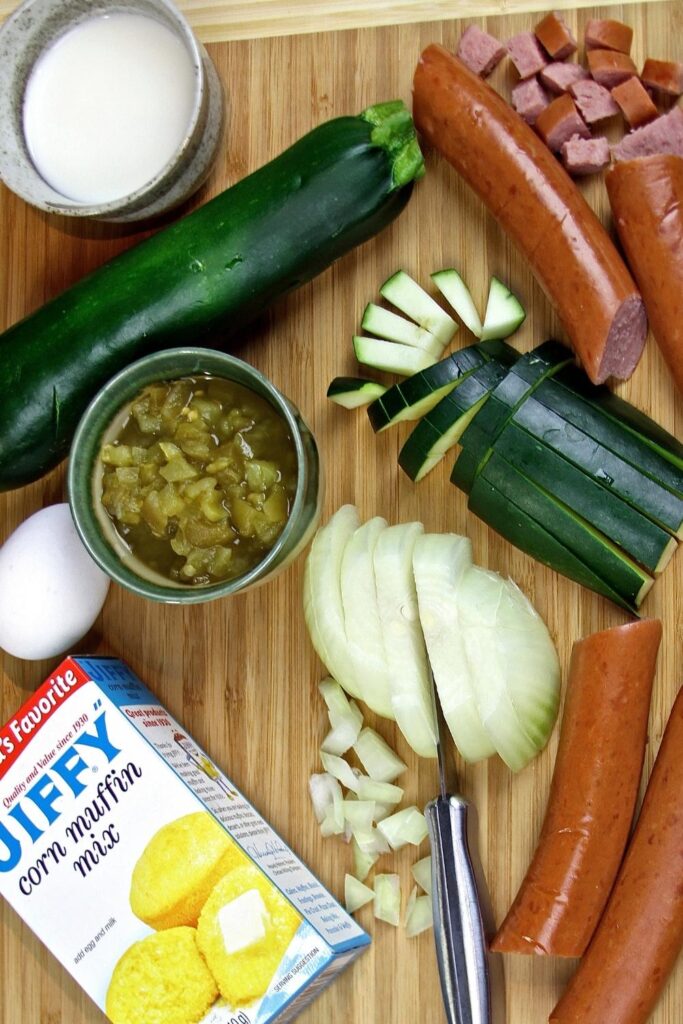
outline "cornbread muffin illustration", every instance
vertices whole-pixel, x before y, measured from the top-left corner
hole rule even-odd
[[[233,1008],[247,1005],[265,994],[274,975],[302,920],[297,912],[256,866],[250,864],[230,871],[215,887],[201,913],[198,926],[198,945],[218,985],[221,994]]]
[[[113,1024],[197,1024],[218,997],[215,981],[198,949],[196,929],[188,927],[177,927],[153,934],[133,944],[121,957],[115,967],[106,997],[106,1012]]]
[[[201,910],[216,883],[229,871],[249,861],[209,812],[201,811],[181,817],[165,825],[151,838],[137,862],[133,871],[130,894],[131,909],[138,918],[156,930],[185,926],[196,927]]]

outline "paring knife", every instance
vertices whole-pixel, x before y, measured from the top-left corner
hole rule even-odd
[[[435,943],[443,998],[448,1024],[492,1024],[490,974],[480,896],[468,840],[468,819],[472,808],[462,796],[449,794],[446,779],[446,726],[432,679],[432,688],[438,732],[437,748],[440,783],[440,795],[426,806],[425,813],[431,842],[432,896]]]

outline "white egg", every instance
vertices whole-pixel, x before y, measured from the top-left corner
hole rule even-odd
[[[37,512],[20,525],[0,549],[0,647],[16,657],[28,660],[40,660],[64,653],[81,639],[93,625],[106,598],[110,581],[89,555],[75,529],[68,504],[58,504]]]

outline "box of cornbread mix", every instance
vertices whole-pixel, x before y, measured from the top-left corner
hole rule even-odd
[[[292,1020],[371,940],[125,664],[113,658],[68,658],[0,731],[0,892],[115,1024],[263,1024]]]

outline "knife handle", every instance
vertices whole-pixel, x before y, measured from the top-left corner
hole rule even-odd
[[[477,886],[467,836],[469,804],[459,796],[441,796],[427,804],[425,811],[431,842],[433,918],[437,957],[447,1024],[491,1024],[491,1002],[487,947]]]

